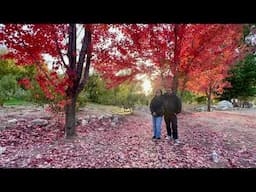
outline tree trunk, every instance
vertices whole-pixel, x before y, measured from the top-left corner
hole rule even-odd
[[[180,94],[181,98],[183,98],[186,86],[186,85],[188,81],[188,77],[186,75],[185,77],[182,85]]]
[[[210,96],[207,96],[207,111],[210,112],[211,110],[211,100]]]
[[[184,96],[185,91],[186,90],[182,89],[180,95],[182,99]]]
[[[66,138],[71,138],[75,136],[76,136],[76,129],[75,131],[76,123],[76,104],[77,96],[73,96],[70,101],[65,107],[65,134]]]
[[[172,84],[172,88],[173,92],[177,93],[178,87],[178,74],[176,73],[173,78]]]
[[[211,110],[211,98],[212,90],[210,86],[209,91],[210,92],[206,93],[207,99],[207,111],[210,112]]]

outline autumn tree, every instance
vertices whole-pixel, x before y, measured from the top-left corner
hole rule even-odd
[[[218,36],[211,40],[204,50],[203,54],[199,54],[196,60],[198,67],[193,70],[189,72],[190,78],[187,89],[199,93],[203,93],[207,96],[207,101],[208,111],[210,111],[211,105],[211,99],[218,94],[222,94],[224,87],[231,87],[230,83],[225,80],[226,77],[228,77],[228,71],[233,65],[237,59],[240,59],[243,54],[241,51],[243,49],[238,50],[239,44],[242,48],[242,43],[241,35],[243,35],[236,30],[240,29],[241,30],[240,26],[234,26],[229,27],[227,26],[222,26],[222,30],[219,31]]]
[[[51,25],[41,24],[9,24],[2,27],[0,33],[0,40],[8,49],[8,53],[3,57],[8,58],[14,58],[18,65],[35,65],[37,70],[37,74],[36,78],[41,88],[49,99],[53,99],[59,94],[65,97],[65,132],[67,137],[71,137],[75,135],[75,108],[78,95],[83,89],[88,81],[89,71],[92,62],[94,69],[101,72],[101,76],[105,79],[109,87],[115,86],[125,81],[130,81],[140,74],[146,73],[153,76],[157,76],[157,71],[163,64],[169,66],[169,72],[161,75],[166,78],[171,75],[171,84],[174,90],[177,91],[182,70],[186,68],[187,63],[195,63],[188,68],[188,71],[193,71],[201,67],[196,63],[203,63],[202,60],[207,59],[208,55],[203,52],[205,46],[208,49],[213,45],[210,56],[215,55],[221,52],[221,46],[214,46],[230,36],[228,44],[233,44],[232,38],[235,37],[231,31],[234,31],[238,38],[240,36],[240,25],[229,25],[207,24],[203,25],[183,24],[117,24],[110,25],[102,24],[88,24],[84,25],[68,24]],[[44,65],[46,58],[51,58],[52,62],[52,70],[48,70]],[[219,38],[218,32],[224,32],[226,30],[226,37]],[[217,35],[212,42],[206,43],[213,34]],[[61,76],[57,73],[61,68],[63,75]],[[200,53],[200,57],[196,56]]]
[[[84,88],[88,80],[91,63],[93,63],[95,69],[100,69],[105,72],[111,71],[111,73],[106,73],[105,77],[115,80],[109,83],[110,87],[115,86],[126,80],[133,78],[138,72],[143,70],[143,67],[137,70],[138,53],[134,50],[139,50],[136,46],[140,44],[135,41],[130,41],[129,38],[121,38],[116,30],[122,31],[127,25],[113,25],[97,24],[93,25],[89,24],[84,25],[68,24],[60,24],[56,25],[50,24],[7,24],[1,27],[0,36],[0,43],[4,44],[8,49],[8,53],[1,58],[12,58],[16,60],[17,65],[35,65],[37,72],[36,79],[47,98],[54,100],[59,94],[65,98],[65,131],[66,137],[71,137],[75,135],[75,118],[76,112],[75,108],[78,95]],[[130,32],[132,35],[136,34],[136,30],[142,27],[139,25],[130,25],[134,30]],[[52,69],[50,71],[45,65],[45,60],[51,60]],[[22,82],[29,86],[30,82],[26,80]],[[127,66],[131,69],[131,73],[126,71]],[[57,74],[60,69],[64,75]],[[132,46],[132,52],[129,51]]]
[[[224,40],[231,39],[231,41],[237,41],[237,38],[234,38],[234,36],[229,36],[227,33],[230,27],[239,40],[241,37],[241,25],[229,25],[213,24],[211,25],[200,25],[191,27],[189,32],[186,37],[186,41],[185,45],[182,50],[182,55],[185,55],[181,58],[180,69],[180,77],[179,79],[181,96],[182,96],[187,87],[186,88],[187,83],[190,79],[192,73],[194,76],[194,71],[202,71],[202,60],[209,58],[214,58],[220,54],[222,50],[220,47]],[[211,66],[211,62],[207,62],[208,65]],[[209,49],[211,49],[210,56],[209,53]],[[234,51],[234,47],[230,48]],[[197,30],[198,27],[201,30]],[[207,63],[203,63],[204,66]],[[225,36],[220,36],[223,35]],[[239,46],[235,47],[236,48]],[[237,43],[238,46],[238,42]]]
[[[93,66],[94,68],[106,82],[107,87],[110,88],[114,87],[126,81],[129,82],[134,81],[138,75],[145,74],[151,74],[154,68],[153,63],[152,65],[148,65],[149,58],[144,57],[143,53],[147,52],[144,46],[146,40],[146,34],[150,27],[146,24],[114,24],[109,26],[109,30],[105,30],[100,33],[95,34],[94,38],[98,41],[99,46],[95,46],[95,52],[97,53],[93,59]],[[101,38],[104,36],[106,38]]]
[[[119,29],[124,35],[124,37],[128,37],[123,43],[124,46],[120,46],[120,52],[124,52],[124,57],[132,57],[126,61],[133,61],[133,65],[128,64],[122,60],[121,65],[127,70],[133,71],[137,74],[142,72],[150,74],[163,87],[170,86],[176,93],[178,89],[185,90],[187,81],[189,80],[189,73],[201,68],[200,62],[201,63],[209,57],[216,57],[225,49],[233,50],[238,49],[243,33],[243,25],[235,24],[154,24],[145,24],[143,25],[128,25],[127,27]],[[112,69],[105,68],[104,73],[108,74],[109,77],[114,76],[108,73]],[[138,61],[143,61],[145,65],[138,65]],[[98,66],[102,66],[99,62]],[[104,68],[99,67],[99,70]],[[108,62],[101,62],[106,64]],[[110,68],[114,66],[107,66]],[[115,43],[119,43],[116,40]],[[111,46],[114,48],[117,46]],[[230,56],[230,61],[232,60]],[[142,71],[142,66],[144,67]]]
[[[207,99],[207,111],[210,111],[211,107],[211,100],[217,96],[217,94],[219,94],[223,93],[224,88],[230,87],[231,86],[229,82],[224,80],[227,76],[227,67],[223,65],[218,65],[214,68],[202,71],[199,76],[198,73],[194,73],[193,77],[192,75],[190,81],[187,82],[188,89],[192,90],[195,93],[197,93],[205,95]]]
[[[89,70],[91,62],[91,53],[92,49],[91,40],[91,26],[89,25],[80,26],[81,30],[83,30],[83,36],[80,43],[77,38],[79,34],[76,24],[62,25],[32,24],[27,24],[23,25],[19,24],[7,24],[1,30],[1,41],[8,49],[8,54],[4,55],[5,58],[14,58],[18,65],[36,65],[38,73],[37,74],[36,79],[48,98],[54,99],[54,92],[62,95],[66,97],[65,112],[66,117],[65,120],[65,132],[67,137],[71,137],[75,135],[75,106],[77,97],[85,85],[88,78]],[[44,68],[45,55],[46,56],[53,58],[52,67],[53,70],[50,72]],[[57,72],[58,68],[62,68],[65,75],[61,79]],[[79,49],[78,43],[82,44],[80,50]]]

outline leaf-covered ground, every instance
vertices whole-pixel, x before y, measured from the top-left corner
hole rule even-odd
[[[124,116],[116,125],[112,124],[111,119],[107,118],[99,119],[95,118],[85,125],[80,124],[77,128],[78,136],[71,140],[63,139],[63,131],[60,125],[55,122],[53,117],[48,126],[31,126],[30,122],[33,115],[39,117],[46,114],[38,110],[25,113],[21,112],[13,115],[18,121],[18,123],[9,128],[0,131],[0,147],[6,149],[0,155],[0,167],[5,168],[19,168],[23,167],[28,168],[219,168],[242,167],[256,167],[256,121],[252,113],[224,112],[206,112],[194,113],[184,112],[178,116],[178,126],[180,139],[182,143],[174,146],[174,142],[165,140],[166,132],[164,122],[162,128],[162,139],[158,141],[152,141],[151,117],[147,111],[138,111],[131,115]],[[212,161],[212,153],[214,149],[219,156],[219,162],[216,163]],[[91,111],[85,110],[78,114],[80,120]]]

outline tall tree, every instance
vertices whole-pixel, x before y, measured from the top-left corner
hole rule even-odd
[[[98,46],[97,56],[94,65],[95,69],[102,74],[103,78],[108,80],[110,87],[120,83],[128,79],[131,80],[137,75],[146,73],[158,82],[160,86],[167,87],[172,87],[174,91],[181,89],[181,91],[186,89],[186,84],[190,77],[189,73],[201,67],[199,63],[211,56],[215,57],[221,53],[224,49],[239,49],[240,40],[243,35],[243,25],[237,24],[149,24],[134,24],[126,25],[112,25],[112,30],[105,31],[106,34],[111,31],[111,35],[105,35],[105,39],[102,38],[102,34],[98,33],[97,39],[101,39],[101,46]]]
[[[203,63],[202,60],[206,60],[209,56],[218,54],[222,51],[223,41],[227,38],[226,44],[236,44],[235,37],[239,37],[241,25],[229,25],[207,24],[203,25],[181,24],[117,24],[113,25],[99,24],[92,25],[90,24],[83,25],[69,24],[50,25],[44,24],[9,24],[2,27],[0,33],[0,41],[7,46],[9,52],[4,57],[15,58],[17,63],[21,65],[36,65],[38,73],[36,78],[48,98],[54,99],[55,92],[66,97],[65,110],[65,132],[67,137],[71,137],[75,135],[75,105],[78,95],[85,86],[88,80],[89,70],[92,62],[94,68],[102,73],[102,76],[105,77],[109,87],[117,85],[124,81],[133,79],[137,75],[141,73],[146,73],[154,75],[157,70],[165,63],[169,66],[170,71],[165,78],[172,74],[171,85],[176,92],[179,86],[179,79],[184,69],[193,71],[201,67],[198,63]],[[52,71],[49,71],[43,64],[48,55],[53,58]],[[62,68],[64,74],[62,78],[57,74],[58,68]],[[204,49],[209,50],[211,47],[211,54],[205,53]],[[185,67],[189,63],[195,63],[190,67]],[[226,35],[218,35],[219,32]],[[209,38],[216,34],[215,38]],[[208,42],[205,46],[200,46]]]
[[[238,47],[241,41],[241,34],[232,28],[223,27],[224,31],[219,31],[219,35],[212,40],[210,45],[205,47],[204,54],[200,55],[196,59],[199,67],[196,68],[189,73],[190,77],[188,84],[188,89],[195,92],[199,93],[203,93],[206,95],[208,103],[208,111],[210,111],[211,105],[211,100],[216,94],[220,94],[223,92],[223,88],[230,87],[230,83],[224,80],[228,75],[228,71],[234,63],[236,59],[240,59],[243,53],[239,52]],[[225,34],[229,34],[228,36]]]
[[[229,77],[226,78],[226,81],[228,81],[231,83],[231,87],[227,88],[225,88],[223,93],[220,98],[231,100],[233,98],[245,99],[249,97],[254,96],[256,95],[256,59],[255,55],[251,54],[248,54],[245,59],[239,62],[229,70]]]
[[[124,31],[127,25],[86,24],[87,25],[67,24],[61,24],[57,25],[49,24],[6,24],[1,28],[0,35],[0,43],[4,44],[8,49],[8,53],[0,57],[3,58],[13,58],[18,65],[36,65],[37,73],[36,79],[41,87],[48,99],[55,99],[57,93],[65,97],[65,133],[68,138],[76,135],[75,130],[75,117],[76,113],[75,108],[76,101],[79,94],[85,86],[88,80],[90,67],[92,62],[95,69],[100,69],[107,72],[105,76],[115,81],[110,82],[108,86],[115,86],[128,79],[134,77],[138,72],[137,66],[138,56],[137,52],[139,45],[135,40],[131,44],[129,38],[121,38],[117,30]],[[142,25],[128,25],[135,30],[128,32],[132,35],[136,34],[136,29],[140,29]],[[47,59],[52,61],[52,69],[50,70],[46,67],[45,62]],[[130,75],[126,70],[127,66],[131,71]],[[59,75],[58,72],[61,68],[63,75]],[[28,86],[28,80],[22,82]],[[132,46],[132,52],[127,54]],[[140,67],[141,72],[144,67]]]
[[[80,48],[77,44],[79,32],[77,32],[77,25],[75,24],[64,25],[34,24],[8,24],[3,27],[0,32],[1,42],[7,46],[8,50],[8,54],[4,55],[5,58],[14,58],[18,65],[36,65],[38,73],[36,79],[48,98],[54,98],[53,91],[66,96],[65,112],[66,116],[65,125],[65,132],[67,137],[71,137],[75,135],[75,105],[77,97],[87,82],[91,60],[92,45],[91,44],[91,25],[86,25],[80,26],[80,30],[83,30],[83,35]],[[52,71],[47,70],[44,64],[46,53],[48,57],[53,57]],[[65,76],[62,78],[57,74],[57,70],[62,67]]]

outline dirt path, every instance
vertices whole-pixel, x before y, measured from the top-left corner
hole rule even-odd
[[[158,141],[152,141],[151,116],[147,110],[137,111],[132,115],[126,116],[115,125],[112,125],[110,119],[100,120],[95,119],[86,125],[79,125],[77,128],[78,137],[72,140],[67,140],[63,139],[63,130],[59,126],[54,124],[46,129],[45,127],[27,128],[25,122],[20,124],[15,127],[0,131],[0,147],[6,147],[6,151],[0,155],[0,167],[42,167],[65,168],[155,168],[193,168],[208,167],[212,168],[237,167],[256,167],[256,136],[256,120],[251,115],[238,113],[220,112],[183,113],[178,116],[179,135],[182,142],[180,145],[174,145],[173,141],[168,141],[164,139],[166,133],[164,122],[162,128],[162,139]],[[219,163],[214,163],[210,157],[214,149],[219,154]],[[89,115],[91,111],[85,110],[78,113],[79,118]],[[93,115],[100,115],[100,111],[93,110]]]

